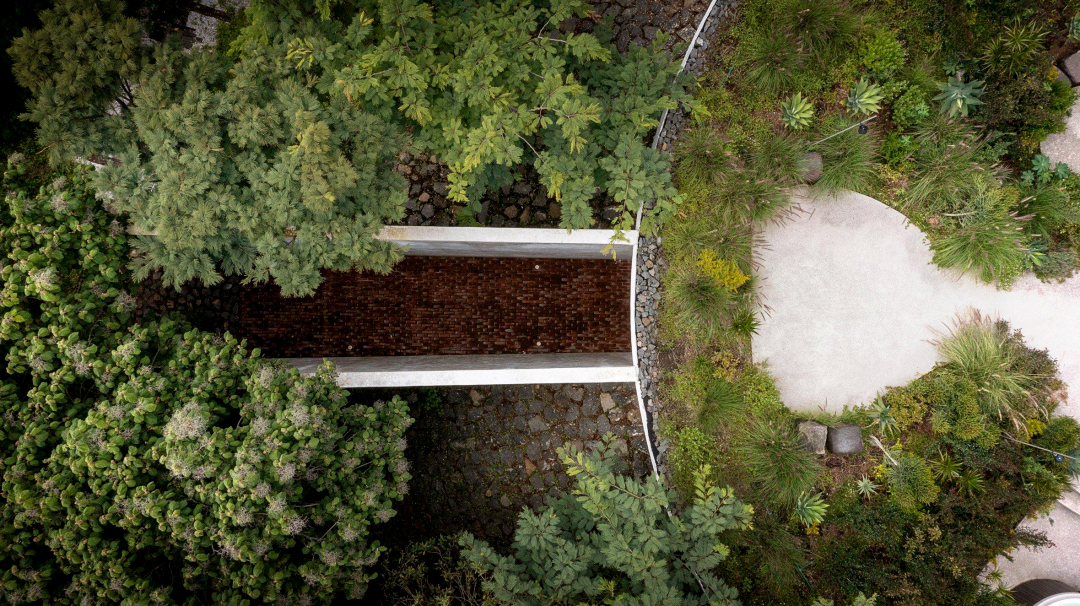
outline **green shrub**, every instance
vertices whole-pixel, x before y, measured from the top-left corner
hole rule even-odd
[[[673,484],[680,494],[688,496],[693,494],[695,474],[705,465],[711,463],[713,455],[713,440],[696,426],[689,426],[679,430],[674,437],[669,459],[671,465]]]
[[[876,29],[860,43],[860,57],[863,67],[873,76],[882,80],[888,80],[904,66],[905,54],[903,47],[898,39],[895,31],[886,28]]]
[[[383,582],[381,598],[377,603],[389,606],[423,606],[439,604],[458,604],[462,606],[479,606],[484,603],[482,576],[467,562],[461,558],[458,537],[443,535],[437,538],[410,544],[403,549],[394,550],[383,564],[379,575]]]
[[[936,391],[942,395],[931,402],[932,408],[931,418],[934,431],[940,434],[950,435],[957,439],[976,442],[983,448],[991,448],[999,438],[1000,430],[994,421],[982,409],[978,401],[979,389],[975,383],[963,377],[951,377],[946,373],[936,379],[944,384]]]
[[[881,157],[887,165],[905,171],[909,169],[912,165],[911,159],[918,146],[913,136],[895,132],[891,132],[885,136],[880,149]]]
[[[899,96],[893,104],[893,120],[900,128],[909,129],[921,123],[929,117],[931,113],[926,94],[922,89],[916,86],[910,86],[903,94]]]
[[[1050,419],[1041,433],[1032,439],[1035,444],[1047,449],[1062,453],[1071,453],[1080,447],[1080,424],[1076,419],[1066,416],[1058,416]]]
[[[931,469],[924,459],[914,454],[906,452],[902,452],[892,455],[896,462],[887,466],[887,476],[889,480],[890,496],[903,510],[914,511],[922,505],[933,503],[937,498],[940,491],[938,486],[934,483]]]
[[[1054,251],[1048,252],[1045,259],[1042,264],[1034,268],[1034,272],[1038,278],[1044,281],[1054,281],[1061,282],[1072,277],[1080,265],[1075,251]]]
[[[743,434],[739,436],[735,451],[761,497],[769,502],[781,505],[794,506],[801,495],[811,490],[824,471],[813,455],[802,448],[797,430],[789,419],[768,420],[752,419]]]
[[[737,384],[741,391],[743,399],[751,413],[760,418],[770,418],[784,415],[787,411],[781,400],[779,391],[773,378],[763,365],[754,365],[743,369],[737,379]]]
[[[613,474],[614,451],[586,457],[572,449],[559,449],[559,454],[575,484],[573,491],[552,499],[541,511],[522,510],[509,556],[503,556],[491,546],[466,534],[461,541],[463,557],[481,573],[485,597],[498,604],[556,603],[575,604],[590,602],[601,596],[626,603],[707,603],[731,606],[738,593],[713,572],[731,552],[721,539],[727,531],[749,529],[753,509],[735,499],[730,489],[716,489],[707,482],[708,469],[698,474],[693,498],[679,515],[671,512],[675,495],[650,476],[643,481]]]

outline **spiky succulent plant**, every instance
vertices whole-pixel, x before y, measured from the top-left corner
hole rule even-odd
[[[814,108],[812,104],[803,97],[801,93],[796,93],[787,100],[781,103],[781,119],[785,126],[794,130],[799,130],[808,127],[814,114]]]
[[[971,107],[984,104],[979,98],[984,93],[984,82],[979,80],[965,82],[963,78],[963,72],[958,72],[946,82],[938,85],[940,92],[933,100],[942,102],[940,112],[948,114],[951,119],[959,115],[967,117]]]
[[[882,90],[880,86],[871,82],[867,78],[863,78],[850,90],[846,103],[849,110],[856,114],[871,114],[877,112],[880,108],[880,104],[884,97]]]
[[[810,527],[823,521],[828,505],[825,503],[820,494],[803,492],[796,501],[794,508],[795,515],[805,526]]]

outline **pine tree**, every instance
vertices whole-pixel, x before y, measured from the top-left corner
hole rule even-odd
[[[599,603],[737,605],[737,592],[714,574],[717,566],[730,553],[719,537],[725,531],[750,528],[752,508],[735,499],[729,488],[718,489],[707,483],[708,468],[701,470],[696,477],[696,498],[680,516],[671,513],[674,494],[652,478],[640,481],[613,472],[614,451],[609,445],[603,453],[594,452],[587,457],[571,448],[558,450],[569,475],[575,479],[576,488],[537,512],[526,509],[520,514],[511,557],[498,554],[491,546],[467,534],[462,537],[462,556],[483,572],[485,593],[497,604],[520,605]]]
[[[389,271],[399,253],[375,236],[384,223],[402,218],[407,184],[392,168],[411,131],[414,145],[450,165],[450,198],[475,212],[485,191],[511,181],[520,164],[533,164],[550,196],[562,203],[561,225],[571,230],[595,225],[590,204],[597,196],[607,195],[622,207],[614,227],[629,230],[641,205],[658,201],[644,216],[643,229],[652,230],[673,211],[679,199],[669,177],[669,158],[643,144],[661,112],[689,99],[682,86],[670,86],[677,67],[662,49],[663,40],[620,56],[593,34],[560,33],[558,24],[589,9],[582,0],[543,3],[454,1],[435,5],[409,0],[323,1],[253,0],[244,17],[246,24],[229,48],[183,51],[175,37],[153,47],[141,44],[144,26],[125,15],[119,0],[60,0],[41,16],[46,26],[17,40],[11,49],[19,81],[33,92],[27,117],[38,124],[38,136],[55,161],[92,157],[108,159],[96,184],[139,230],[156,234],[136,242],[139,276],[162,267],[165,282],[176,285],[194,278],[212,284],[224,274],[242,274],[254,281],[274,280],[286,295],[307,295],[318,286],[323,269]]]
[[[82,170],[55,179],[36,194],[32,183],[20,182],[12,168],[3,184],[9,193],[0,211],[0,355],[0,403],[3,413],[0,435],[0,601],[7,603],[85,604],[90,603],[325,603],[337,595],[362,596],[382,547],[367,539],[370,526],[393,518],[393,502],[407,493],[409,477],[403,433],[411,421],[399,398],[369,406],[350,404],[328,364],[306,379],[287,364],[263,360],[229,335],[221,337],[192,330],[173,318],[133,325],[125,227],[104,213]]]

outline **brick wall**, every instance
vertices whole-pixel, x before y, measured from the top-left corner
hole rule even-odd
[[[281,298],[275,285],[247,286],[242,290],[239,335],[271,357],[376,356],[392,355],[629,352],[629,262],[608,260],[406,257],[388,276],[351,272],[325,272],[325,280],[312,298]]]

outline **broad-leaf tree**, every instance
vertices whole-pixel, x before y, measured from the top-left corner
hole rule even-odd
[[[536,513],[526,508],[520,515],[511,555],[505,556],[468,534],[462,537],[462,555],[484,573],[484,588],[495,604],[520,605],[603,603],[624,604],[737,605],[737,592],[716,575],[715,569],[729,554],[720,534],[736,529],[749,529],[753,508],[737,500],[728,488],[718,489],[707,483],[708,469],[697,474],[695,498],[679,516],[672,511],[674,493],[652,478],[642,481],[613,472],[614,453],[610,448],[604,453],[594,452],[587,457],[571,449],[559,450],[568,474],[575,479],[576,487]]]
[[[393,501],[405,494],[409,477],[403,433],[410,422],[405,405],[398,398],[371,406],[351,405],[328,364],[313,377],[302,377],[289,365],[264,360],[231,337],[192,331],[172,318],[132,325],[133,298],[127,294],[125,229],[102,209],[81,171],[33,191],[30,185],[8,177],[0,217],[0,355],[0,404],[4,408],[0,444],[0,601],[8,603],[89,604],[136,603],[325,603],[337,595],[363,595],[382,547],[366,538],[371,525],[393,517]]]

